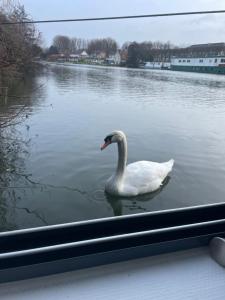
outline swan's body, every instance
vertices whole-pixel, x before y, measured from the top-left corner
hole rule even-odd
[[[105,144],[101,147],[102,150],[110,144],[114,142],[118,144],[118,162],[117,169],[114,175],[109,178],[106,184],[105,189],[109,194],[120,196],[134,196],[151,192],[155,191],[160,188],[164,180],[172,169],[175,160],[172,159],[164,163],[160,163],[148,161],[140,161],[132,163],[126,166],[127,158],[127,143],[125,134],[121,131],[115,131],[109,135],[105,139]]]

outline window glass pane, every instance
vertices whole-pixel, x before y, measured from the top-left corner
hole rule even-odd
[[[158,23],[159,19],[105,20],[101,22],[77,22],[50,24],[16,24],[8,26],[1,25],[0,62],[0,231],[107,217],[205,204],[224,201],[225,189],[225,136],[224,123],[225,101],[225,43],[214,43],[215,40],[225,40],[224,29],[217,17],[215,27],[203,30],[201,35],[192,35],[198,31],[197,25],[202,16],[196,16],[196,22],[187,22],[184,27],[184,17],[165,18]],[[15,1],[2,1],[0,21],[30,19],[31,14],[38,21],[54,15],[63,18],[79,16],[88,17],[129,14],[127,8],[135,14],[149,9],[149,0],[143,0],[141,6],[135,1],[124,0],[126,5],[117,0],[110,9],[100,0],[99,5],[79,0],[47,6],[45,1],[20,1],[22,6]],[[166,10],[163,1],[159,1],[159,11]],[[178,4],[177,11],[184,11],[182,4]],[[118,144],[121,157],[118,162]],[[135,161],[139,163],[124,168]],[[211,10],[206,4],[203,10]],[[125,134],[127,139],[126,149]]]

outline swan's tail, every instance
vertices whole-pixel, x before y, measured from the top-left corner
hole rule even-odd
[[[174,159],[170,159],[169,161],[164,163],[164,164],[167,168],[168,169],[168,173],[171,172],[174,164]]]

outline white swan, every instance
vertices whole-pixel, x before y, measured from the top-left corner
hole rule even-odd
[[[172,169],[174,162],[173,158],[167,162],[161,163],[146,161],[140,161],[132,163],[126,166],[127,158],[127,143],[125,134],[121,131],[115,131],[110,134],[106,136],[104,145],[101,146],[101,150],[105,149],[109,144],[114,143],[118,143],[118,163],[116,171],[114,175],[109,178],[107,182],[105,187],[105,191],[110,194],[120,196],[135,196],[141,194],[152,192],[156,190],[161,186],[163,181],[167,176]]]

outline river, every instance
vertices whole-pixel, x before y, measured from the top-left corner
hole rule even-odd
[[[92,219],[113,216],[220,202],[224,201],[225,189],[225,76],[206,74],[153,70],[130,69],[111,67],[77,66],[65,66],[51,64],[43,74],[26,80],[13,90],[4,111],[14,111],[26,103],[26,115],[12,128],[7,128],[4,136],[12,139],[11,150],[2,155],[0,174],[0,231]],[[174,169],[162,188],[154,193],[132,198],[110,197],[104,193],[104,185],[115,169],[117,161],[117,151],[115,143],[101,152],[100,147],[106,135],[116,128],[126,132],[128,142],[128,163],[139,160],[166,161],[173,157],[175,161]]]

